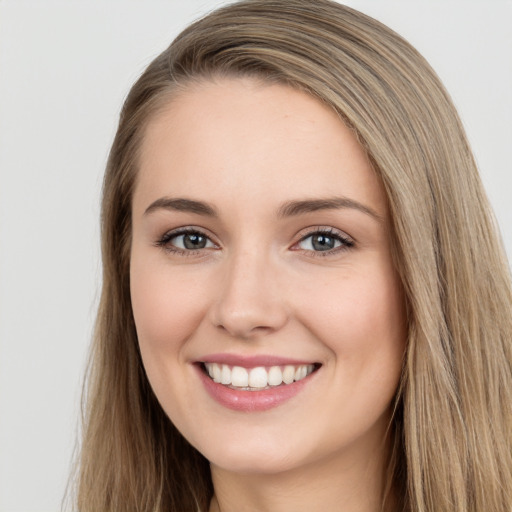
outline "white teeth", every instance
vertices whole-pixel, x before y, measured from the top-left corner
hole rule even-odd
[[[295,371],[294,381],[298,381],[302,379],[306,376],[307,372],[307,367],[305,366],[299,366]]]
[[[262,367],[257,367],[250,370],[249,375],[249,387],[260,388],[265,388],[268,382],[268,378],[267,371]]]
[[[280,385],[283,381],[283,375],[280,367],[278,366],[274,366],[272,367],[271,367],[268,373],[268,384],[271,386],[276,386]]]
[[[284,367],[283,374],[283,381],[285,384],[289,384],[293,382],[294,381],[295,373],[296,371],[294,366],[288,365]]]
[[[231,382],[233,386],[238,387],[247,387],[249,384],[249,376],[248,371],[242,367],[234,366],[231,372]]]
[[[269,368],[261,367],[255,367],[249,370],[245,368],[238,366],[231,367],[227,364],[205,363],[205,367],[208,374],[216,383],[241,388],[263,389],[269,386],[273,387],[283,384],[289,384],[303,379],[314,371],[315,368],[313,364],[307,365],[287,365],[283,367],[277,366],[273,366]]]
[[[222,365],[221,374],[221,384],[227,385],[231,384],[231,371],[228,365]]]
[[[214,382],[220,383],[221,381],[221,370],[219,366],[220,365],[214,365],[213,368],[213,378]]]

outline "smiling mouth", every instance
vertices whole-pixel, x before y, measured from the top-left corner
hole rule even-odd
[[[204,372],[207,375],[216,383],[221,384],[229,388],[242,391],[259,391],[288,385],[304,379],[319,369],[321,365],[317,363],[313,364],[273,366],[269,367],[260,366],[251,368],[246,368],[239,366],[233,366],[226,364],[203,362],[201,365]]]

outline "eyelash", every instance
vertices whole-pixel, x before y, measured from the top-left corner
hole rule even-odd
[[[308,230],[293,247],[296,247],[307,239],[317,235],[324,236],[333,239],[341,244],[337,247],[323,251],[317,251],[299,248],[293,249],[315,257],[327,257],[335,255],[341,252],[346,251],[354,247],[354,241],[343,233],[333,228],[320,227],[316,227]]]
[[[185,256],[185,257],[198,255],[203,250],[207,248],[193,249],[184,249],[177,247],[171,243],[172,240],[185,235],[197,235],[205,238],[205,239],[216,247],[218,246],[212,241],[210,236],[209,236],[199,229],[195,228],[184,228],[165,233],[155,244],[158,247],[160,247],[166,251],[181,256]]]
[[[301,252],[314,257],[327,257],[351,249],[354,245],[354,241],[350,238],[333,228],[315,227],[310,230],[301,237],[300,240],[293,245],[292,250]],[[197,235],[206,238],[207,242],[212,244],[218,249],[218,245],[213,242],[209,236],[199,229],[193,228],[185,228],[165,233],[154,245],[161,248],[170,253],[185,257],[198,255],[203,250],[208,248],[206,247],[198,249],[184,249],[177,247],[171,243],[172,240],[185,235]],[[302,249],[297,246],[315,235],[331,238],[340,243],[340,246],[323,251],[318,251],[307,249]]]

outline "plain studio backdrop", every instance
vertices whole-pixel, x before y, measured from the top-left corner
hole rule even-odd
[[[211,0],[125,1],[0,1],[0,512],[39,512],[60,510],[78,427],[81,384],[101,281],[98,217],[102,175],[122,102],[129,88],[145,67],[188,23],[225,2]],[[512,2],[500,0],[422,1],[355,0],[346,3],[377,18],[407,38],[431,62],[451,94],[465,124],[510,257],[512,253],[512,58]]]

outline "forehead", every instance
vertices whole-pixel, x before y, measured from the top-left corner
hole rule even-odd
[[[355,199],[371,203],[374,208],[384,214],[386,205],[383,189],[365,153],[351,130],[346,127],[335,112],[310,95],[281,84],[265,84],[255,80],[237,78],[198,83],[175,94],[148,124],[141,148],[140,167],[136,196],[150,196],[200,193],[224,201],[248,192],[278,201],[303,196],[353,195]]]

